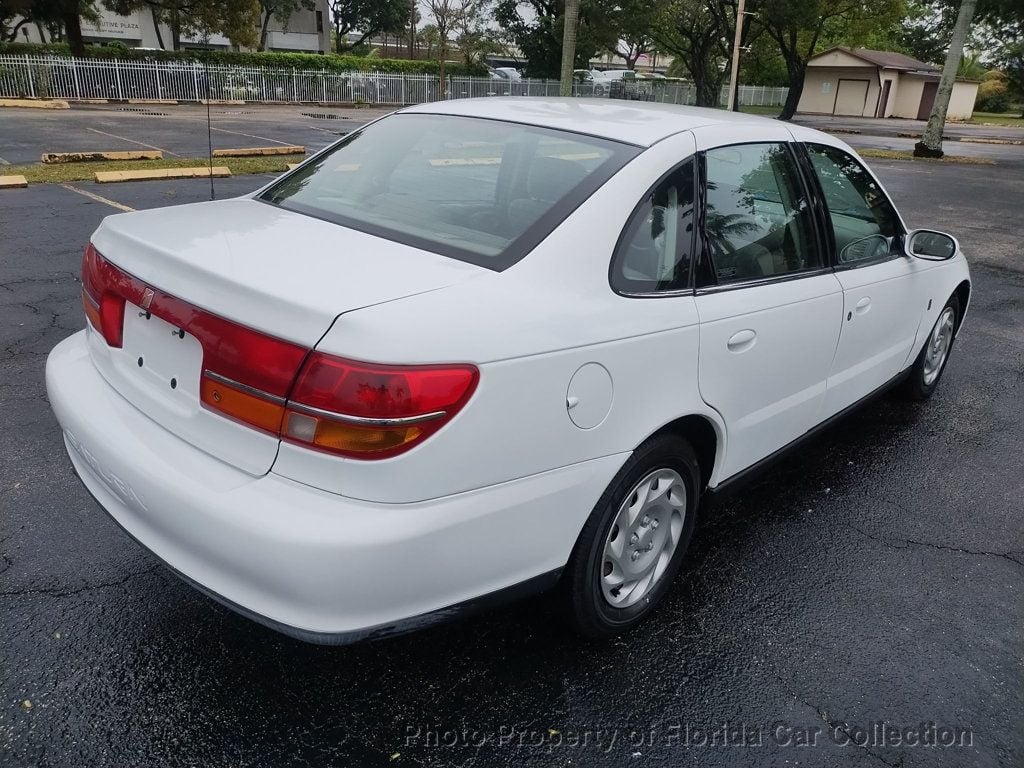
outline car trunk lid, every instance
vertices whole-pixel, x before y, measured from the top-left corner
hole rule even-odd
[[[307,351],[315,346],[340,313],[445,287],[488,271],[480,268],[256,201],[243,199],[118,215],[107,218],[91,239],[100,255],[114,267],[116,292],[124,302],[119,347],[99,333],[89,334],[93,360],[110,384],[125,398],[178,437],[219,458],[254,475],[267,473],[275,458],[279,441],[271,421],[259,430],[207,407],[227,395],[252,389],[283,402]],[[235,390],[224,390],[225,382],[235,382]]]

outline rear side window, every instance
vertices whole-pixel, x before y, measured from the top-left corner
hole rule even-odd
[[[871,175],[849,154],[837,148],[825,145],[807,144],[806,148],[822,189],[834,233],[839,264],[852,266],[886,257],[891,253],[892,238],[899,234],[901,229],[895,209]]]
[[[484,119],[420,114],[397,114],[370,125],[270,188],[261,198],[268,203],[499,271],[520,259],[639,150],[634,146],[573,133]]]
[[[660,182],[635,210],[621,237],[612,263],[611,286],[620,293],[653,293],[688,288],[691,258],[694,242],[694,161],[690,160],[681,165]]]
[[[785,275],[822,266],[815,238],[812,211],[802,184],[794,156],[784,143],[730,145],[710,150],[705,154],[706,175],[705,236],[711,256],[715,278],[719,284]]]

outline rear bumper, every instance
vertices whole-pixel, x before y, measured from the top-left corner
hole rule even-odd
[[[546,586],[565,563],[588,514],[626,457],[611,456],[457,495],[412,504],[381,504],[351,499],[303,485],[272,473],[256,478],[215,459],[166,431],[118,395],[98,373],[90,361],[83,332],[60,343],[48,358],[46,377],[50,402],[63,430],[68,454],[85,487],[124,530],[192,584],[233,609],[286,633],[312,642],[343,643],[412,629],[487,604],[486,595],[514,596],[519,590]]]

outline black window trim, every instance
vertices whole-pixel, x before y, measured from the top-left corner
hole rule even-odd
[[[690,296],[694,294],[693,282],[694,278],[693,268],[700,241],[700,224],[703,220],[699,193],[701,188],[697,158],[697,153],[693,153],[677,163],[650,185],[631,210],[614,245],[608,267],[608,277],[609,285],[614,293],[622,297],[642,299]],[[613,276],[618,256],[630,226],[640,209],[663,182],[688,163],[694,163],[693,181],[694,189],[694,233],[690,243],[689,271],[685,287],[680,288],[650,291],[621,291],[615,285]]]
[[[429,112],[396,112],[373,121],[348,134],[258,192],[252,199],[279,209],[316,219],[500,273],[522,261],[558,227],[620,171],[640,154],[643,148],[634,144],[576,131],[492,118]],[[604,145],[612,153],[556,204],[552,206],[495,257],[489,257],[471,250],[449,245],[383,226],[318,209],[300,203],[282,204],[269,198],[275,190],[297,175],[316,166],[374,124],[386,119],[400,119],[406,115],[498,122],[544,132],[585,137],[596,145]]]
[[[820,224],[827,237],[828,257],[834,272],[848,271],[887,263],[907,256],[903,244],[906,233],[906,229],[898,210],[876,177],[857,157],[841,147],[810,141],[799,141],[797,153],[801,160],[803,172],[808,178],[808,183],[812,185],[820,196],[820,208],[818,212]],[[809,146],[823,147],[842,152],[874,181],[879,191],[894,213],[898,232],[893,237],[892,247],[889,253],[883,256],[852,263],[840,263],[831,216],[817,172],[810,157]]]
[[[698,169],[700,196],[698,200],[699,214],[699,225],[698,238],[701,242],[701,256],[710,251],[704,242],[706,238],[704,219],[706,207],[706,153],[711,150],[746,145],[784,144],[794,162],[801,187],[811,206],[812,230],[814,234],[815,246],[823,257],[822,265],[771,276],[754,278],[722,284],[717,281],[713,284],[702,286],[694,286],[694,296],[718,293],[731,290],[768,285],[832,273],[834,268],[831,262],[830,254],[822,240],[822,221],[814,204],[814,198],[798,153],[793,145],[799,143],[793,140],[750,140],[721,145],[698,151],[699,164]],[[696,279],[693,273],[695,260],[691,260],[691,283]]]

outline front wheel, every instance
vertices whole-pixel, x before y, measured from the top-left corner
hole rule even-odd
[[[682,562],[695,526],[700,484],[700,471],[693,450],[685,440],[672,434],[651,439],[638,448],[612,481],[592,512],[580,535],[565,572],[561,588],[566,617],[575,629],[586,636],[597,638],[612,636],[632,628],[646,618],[663,597]]]
[[[947,363],[953,345],[960,309],[958,297],[954,295],[949,300],[941,312],[922,349],[911,368],[903,390],[908,397],[915,400],[923,400],[929,398],[936,388]]]

